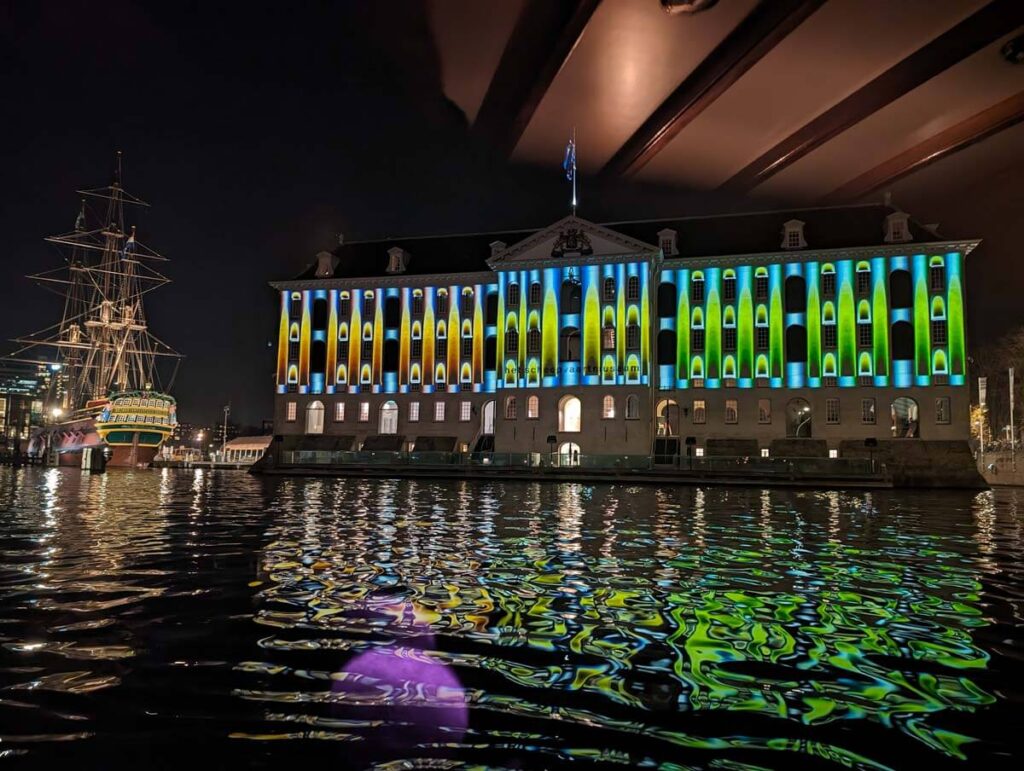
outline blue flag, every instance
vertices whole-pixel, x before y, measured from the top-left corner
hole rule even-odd
[[[563,163],[563,169],[566,173],[567,180],[573,181],[575,177],[576,165],[576,150],[574,140],[570,139],[566,147]]]

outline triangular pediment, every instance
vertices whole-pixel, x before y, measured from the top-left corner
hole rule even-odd
[[[658,247],[629,237],[610,229],[575,216],[570,215],[493,255],[489,263],[495,270],[510,263],[573,260],[620,256],[634,256],[655,257],[659,251]]]

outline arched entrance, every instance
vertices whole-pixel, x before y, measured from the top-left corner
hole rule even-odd
[[[379,434],[397,434],[398,430],[398,406],[395,401],[389,400],[382,405],[380,409],[379,424]]]
[[[812,410],[810,405],[804,398],[793,398],[787,405],[786,412],[787,438],[810,438],[812,434]]]
[[[485,435],[494,435],[495,403],[493,400],[485,403],[483,407],[481,419],[481,433]]]
[[[558,465],[562,467],[575,467],[580,465],[580,448],[578,444],[570,442],[563,442],[559,448]]]
[[[659,402],[656,409],[657,423],[657,436],[679,436],[679,408],[677,402],[672,399],[667,399]]]
[[[559,402],[559,416],[558,418],[559,432],[581,432],[581,402],[576,396],[565,396]]]
[[[907,397],[899,397],[892,402],[891,408],[892,436],[896,438],[919,438],[919,415],[918,404],[914,399]]]
[[[306,421],[305,425],[307,434],[322,434],[324,429],[324,407],[323,403],[317,400],[310,403],[306,409]]]

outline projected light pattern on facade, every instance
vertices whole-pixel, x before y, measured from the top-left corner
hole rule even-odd
[[[890,386],[963,385],[966,371],[961,253],[837,259],[823,257],[765,264],[708,265],[697,259],[665,261],[652,281],[652,264],[646,260],[546,266],[497,271],[495,283],[282,290],[276,377],[278,392],[319,393],[492,392],[500,388],[649,384],[655,366],[659,388]]]

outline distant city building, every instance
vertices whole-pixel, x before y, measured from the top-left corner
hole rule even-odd
[[[849,455],[875,440],[967,440],[969,404],[964,324],[964,259],[978,241],[946,241],[889,206],[866,205],[794,211],[598,224],[571,215],[540,231],[395,239],[344,243],[292,280],[275,282],[280,305],[274,430],[283,448],[482,451],[558,454],[565,464],[587,455],[637,455],[672,464],[680,455],[729,454]]]
[[[6,449],[13,449],[15,442],[29,438],[31,428],[42,425],[47,418],[45,411],[46,401],[49,394],[54,372],[49,364],[15,361],[0,359],[0,444]],[[27,442],[22,442],[22,449],[27,448]]]

